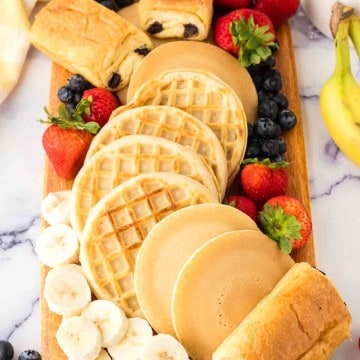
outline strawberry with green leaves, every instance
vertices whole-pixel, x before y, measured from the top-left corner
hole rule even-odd
[[[238,195],[231,195],[233,196],[229,196],[225,201],[225,204],[229,205],[243,212],[247,215],[255,221],[253,222],[257,222],[257,207],[255,203],[250,199],[244,196]]]
[[[41,123],[51,124],[45,131],[42,137],[42,143],[49,160],[58,176],[65,179],[73,179],[82,166],[88,149],[94,136],[100,130],[100,125],[95,122],[84,122],[84,114],[90,114],[90,110],[91,100],[85,99],[80,101],[70,117],[63,103],[59,107],[59,116],[52,116],[45,107],[48,120],[40,120]]]
[[[284,161],[278,162],[272,162],[268,159],[260,160],[256,158],[252,159],[250,158],[243,161],[243,166],[240,173],[240,181],[242,189],[246,196],[251,199],[260,207],[269,199],[275,196],[282,195],[286,193],[288,185],[288,170],[287,172],[288,162]]]
[[[277,242],[280,249],[284,252],[288,254],[292,251],[300,248],[306,244],[312,232],[312,223],[309,215],[303,204],[295,197],[283,195],[284,196],[278,196],[270,199],[264,204],[263,211],[260,211],[258,217],[261,229],[264,233]]]
[[[258,64],[271,55],[271,46],[276,47],[275,41],[275,31],[271,19],[263,12],[247,8],[243,8],[232,11],[218,18],[215,23],[214,28],[214,38],[217,45],[237,57],[241,65],[247,67],[253,64]]]

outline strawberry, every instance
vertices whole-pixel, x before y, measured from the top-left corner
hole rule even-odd
[[[257,64],[271,55],[271,46],[277,46],[274,42],[275,38],[275,32],[270,18],[262,12],[248,8],[234,10],[218,18],[215,23],[214,28],[214,40],[217,45],[237,57],[241,65],[247,67],[253,64]]]
[[[303,246],[309,239],[312,229],[312,223],[309,215],[303,204],[295,197],[283,195],[271,198],[264,204],[263,211],[259,211],[259,220],[262,231],[274,240],[278,242],[280,249],[286,253],[290,253],[292,250],[296,250]]]
[[[269,198],[279,195],[284,195],[286,192],[288,184],[288,174],[287,169],[288,163],[284,161],[273,163],[268,159],[260,161],[256,159],[245,159],[243,162],[244,166],[240,173],[240,180],[243,192],[259,206],[262,206]]]
[[[295,14],[299,6],[300,0],[254,0],[254,9],[261,11],[268,15],[272,21],[275,29],[277,29],[283,23],[288,19]]]
[[[216,6],[226,8],[235,9],[246,8],[250,8],[252,5],[252,0],[214,0],[213,5]]]
[[[40,120],[41,123],[51,124],[45,131],[42,138],[43,147],[58,176],[65,179],[73,179],[82,165],[87,151],[94,136],[100,128],[99,124],[92,122],[85,122],[83,118],[84,114],[89,113],[91,101],[85,99],[80,101],[75,110],[73,110],[71,118],[63,103],[59,107],[59,116],[52,116],[45,107],[48,120]]]
[[[90,110],[90,114],[85,115],[85,121],[93,121],[98,123],[101,127],[106,124],[109,119],[112,112],[114,110],[121,105],[119,99],[111,92],[106,89],[100,88],[90,88],[92,89],[85,90],[82,97],[84,99],[92,99]]]
[[[246,214],[256,222],[257,222],[257,207],[255,203],[250,199],[244,196],[234,195],[229,197],[225,200],[225,204],[232,206],[245,213]]]

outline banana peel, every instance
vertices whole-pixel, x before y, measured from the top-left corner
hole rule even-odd
[[[336,58],[334,74],[325,82],[320,93],[320,108],[323,120],[332,138],[341,151],[358,166],[360,167],[360,86],[356,81],[351,71],[349,42],[350,38],[354,43],[358,55],[360,51],[360,35],[357,28],[359,26],[360,20],[355,14],[352,8],[343,5],[338,2],[334,4],[331,21],[331,28],[335,41],[335,54]]]

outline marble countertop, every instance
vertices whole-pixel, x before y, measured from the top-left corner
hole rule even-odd
[[[0,339],[10,340],[15,347],[16,357],[23,350],[32,348],[40,351],[39,275],[40,265],[33,248],[39,232],[44,153],[40,142],[44,127],[34,120],[44,117],[43,106],[47,105],[51,65],[49,60],[32,47],[29,52],[21,78],[16,88],[0,108],[0,276],[1,280],[0,301]],[[314,28],[301,10],[291,20],[292,33],[295,50],[301,99],[307,162],[309,175],[316,256],[318,267],[329,275],[349,307],[353,317],[352,342],[346,341],[341,345],[332,359],[337,360],[354,360],[360,358],[358,343],[360,335],[360,274],[360,240],[359,236],[360,170],[339,151],[332,141],[321,118],[319,106],[319,93],[322,85],[334,70],[334,49],[333,42],[321,34]],[[353,74],[360,80],[360,64],[353,50],[352,55]]]

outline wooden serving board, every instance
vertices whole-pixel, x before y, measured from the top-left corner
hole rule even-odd
[[[295,112],[298,122],[295,128],[284,135],[288,147],[287,158],[290,162],[289,171],[289,185],[288,194],[297,197],[305,206],[311,215],[308,179],[303,134],[303,127],[301,113],[301,108],[293,46],[290,30],[288,24],[284,24],[277,32],[277,38],[280,44],[280,49],[276,55],[276,68],[282,73],[283,87],[282,91],[288,98],[290,103],[289,108]],[[61,320],[61,317],[49,311],[47,304],[43,296],[43,288],[45,277],[49,269],[42,264],[41,271],[41,291],[40,295],[41,313],[41,326],[42,358],[45,360],[51,359],[62,360],[67,358],[58,346],[55,335]],[[57,97],[57,91],[59,87],[65,84],[66,80],[70,75],[68,71],[56,64],[53,64],[50,88],[49,109],[51,113],[57,113],[58,107],[60,103]],[[50,164],[46,158],[45,163],[43,194],[44,198],[48,193],[66,189],[71,189],[72,185],[72,181],[65,180],[58,177]],[[315,253],[313,237],[312,236],[304,247],[292,255],[296,262],[305,261],[315,266]],[[46,226],[45,221],[42,226]]]

